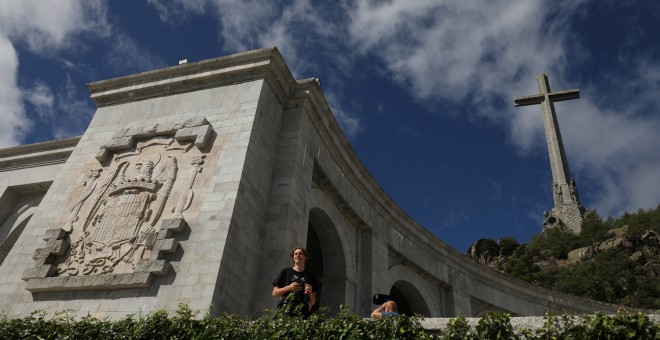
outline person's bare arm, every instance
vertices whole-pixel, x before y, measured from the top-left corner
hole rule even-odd
[[[298,291],[302,289],[301,285],[298,283],[294,282],[289,285],[284,287],[282,287],[274,286],[272,293],[273,298],[274,297],[279,297],[283,295],[288,292],[293,292]]]
[[[371,315],[371,318],[377,319],[382,317],[382,313],[385,307],[384,303],[383,305],[382,305],[374,310]]]
[[[310,311],[312,307],[316,302],[316,296],[315,292],[312,291],[312,287],[310,284],[306,284],[305,286],[305,290],[308,291],[309,300],[308,304],[309,304]]]

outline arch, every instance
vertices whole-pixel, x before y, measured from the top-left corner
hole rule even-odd
[[[21,207],[24,209],[19,209],[18,215],[10,217],[0,228],[0,230],[7,228],[8,232],[4,238],[0,238],[0,267],[11,249],[30,220],[36,210],[36,206],[29,206],[27,207]]]
[[[439,298],[429,290],[428,283],[422,278],[412,269],[401,264],[392,266],[389,270],[390,277],[392,278],[390,290],[390,295],[394,294],[393,299],[398,303],[396,297],[402,297],[409,306],[411,314],[420,314],[426,317],[436,316],[442,314],[438,304]]]
[[[335,224],[325,211],[319,208],[312,208],[309,212],[308,234],[307,241],[307,249],[310,254],[310,261],[307,268],[316,275],[321,283],[321,289],[319,293],[319,306],[324,307],[329,307],[332,313],[337,312],[340,305],[345,304],[347,288],[347,281],[345,253],[344,248]]]
[[[502,308],[473,297],[471,296],[470,301],[472,313],[472,317],[481,317],[487,314],[492,313],[506,313],[512,316],[518,316],[518,314],[512,312]]]
[[[406,315],[420,314],[427,317],[431,316],[430,311],[424,298],[418,289],[414,285],[407,281],[399,280],[392,285],[389,295],[399,306],[399,313]]]

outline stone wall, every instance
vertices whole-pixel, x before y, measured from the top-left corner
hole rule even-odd
[[[23,229],[0,266],[0,310],[9,316],[25,316],[37,308],[52,312],[71,309],[80,315],[120,318],[127,314],[159,310],[175,311],[180,303],[188,304],[194,311],[254,316],[277,303],[271,295],[272,281],[282,267],[291,265],[288,253],[295,245],[308,247],[314,258],[309,267],[321,280],[320,303],[336,312],[342,303],[363,317],[372,312],[371,296],[376,293],[392,294],[408,312],[431,316],[477,316],[490,311],[502,311],[517,315],[543,315],[546,311],[615,312],[617,306],[588,301],[544,290],[504,276],[471,261],[415,222],[391,200],[360,162],[342,132],[316,79],[295,80],[276,48],[264,49],[88,84],[98,108],[86,132],[74,143],[46,143],[53,159],[60,155],[57,166],[35,157],[16,168],[14,158],[39,147],[31,145],[0,153],[0,200],[17,202],[30,186],[38,187],[43,198],[26,213],[24,223],[13,221],[11,229]],[[0,214],[16,215],[11,208]]]
[[[510,317],[510,323],[514,331],[519,334],[522,329],[533,330],[544,328],[545,319],[541,316],[536,316],[532,317]],[[421,326],[427,331],[433,334],[440,334],[446,330],[448,322],[452,320],[451,318],[428,318],[421,320]],[[467,322],[473,330],[479,322],[480,318],[466,318]],[[651,322],[657,325],[660,323],[660,315],[656,314],[650,314],[648,316]]]

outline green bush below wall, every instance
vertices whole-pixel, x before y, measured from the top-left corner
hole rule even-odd
[[[336,317],[330,317],[322,313],[316,313],[306,320],[295,316],[288,316],[277,311],[269,311],[259,319],[252,321],[231,315],[197,318],[187,306],[181,305],[175,316],[169,316],[164,310],[146,315],[131,315],[116,321],[102,320],[91,317],[75,318],[71,313],[63,312],[47,318],[44,311],[34,312],[31,316],[19,319],[10,319],[0,315],[0,339],[293,339],[588,339],[660,339],[660,327],[652,322],[643,314],[630,314],[621,312],[614,316],[595,315],[575,317],[569,316],[546,316],[544,326],[538,329],[519,329],[514,331],[508,314],[490,314],[481,318],[476,326],[471,327],[465,318],[460,317],[450,320],[443,330],[427,330],[421,327],[420,318],[402,316],[377,320],[363,319],[351,313],[344,306]]]

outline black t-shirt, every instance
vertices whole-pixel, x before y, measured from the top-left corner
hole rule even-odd
[[[289,267],[288,268],[284,268],[273,282],[273,286],[276,286],[280,288],[287,286],[293,282],[298,282],[302,284],[303,281],[308,284],[312,284],[312,291],[316,292],[319,287],[319,283],[315,275],[308,271],[299,272]],[[304,284],[303,289],[295,292],[288,292],[284,294],[278,307],[282,307],[282,302],[291,294],[296,294],[292,297],[294,306],[301,304],[304,304],[305,299],[304,290]],[[308,306],[303,306],[302,311],[303,315],[309,315],[310,312]]]

